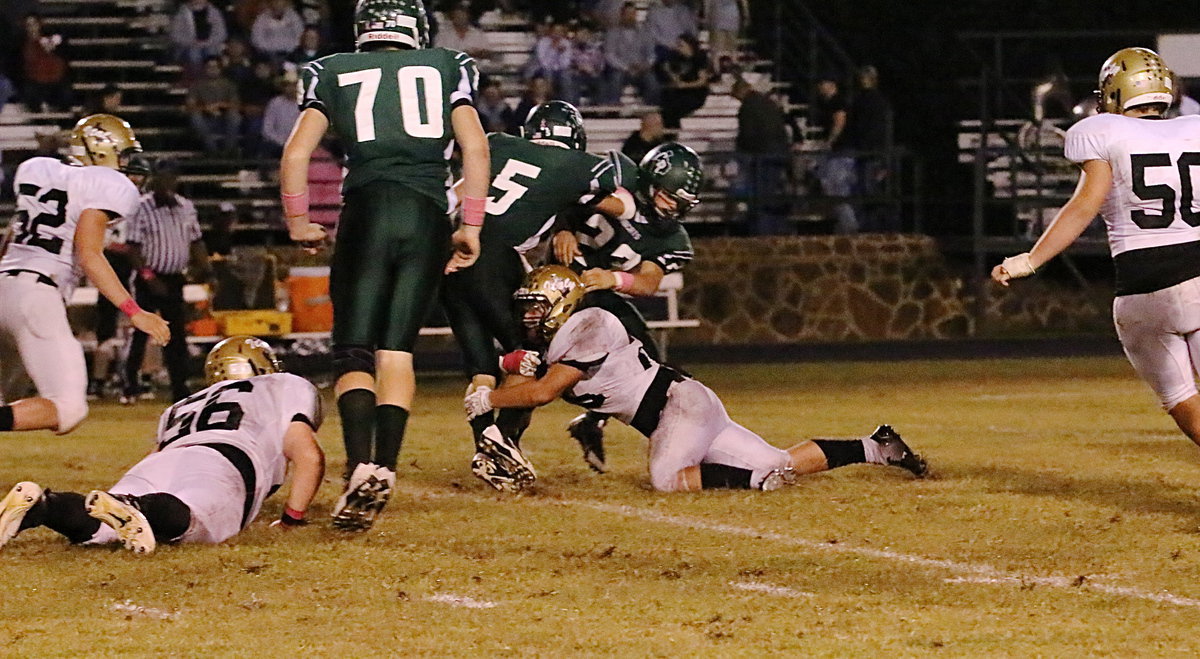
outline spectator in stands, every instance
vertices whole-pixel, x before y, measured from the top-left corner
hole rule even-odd
[[[144,195],[137,211],[129,220],[126,239],[131,260],[137,273],[135,292],[137,303],[144,309],[157,311],[170,323],[171,339],[164,348],[164,359],[170,376],[173,400],[183,399],[190,393],[187,381],[189,369],[183,289],[189,264],[207,281],[211,272],[195,208],[191,201],[177,193],[179,168],[172,161],[160,161],[155,168],[150,184],[151,192]],[[123,404],[131,403],[139,393],[137,375],[144,357],[146,334],[134,331],[125,368],[125,388],[121,398]]]
[[[627,156],[636,163],[640,163],[645,154],[655,147],[667,141],[667,136],[665,129],[662,114],[656,111],[650,111],[642,114],[640,128],[629,135],[622,145],[621,152]]]
[[[84,104],[83,116],[101,113],[119,115],[123,99],[123,92],[117,85],[110,83],[99,90],[88,96]]]
[[[308,171],[308,178],[310,202],[310,220],[325,227],[332,236],[337,225],[342,203],[343,160],[334,140],[324,140],[313,152]]]
[[[274,83],[275,94],[267,104],[261,120],[261,147],[256,156],[262,158],[278,159],[282,154],[284,145],[300,113],[296,103],[295,84],[280,76]]]
[[[656,61],[664,60],[674,49],[679,38],[685,34],[698,34],[699,28],[695,10],[680,0],[658,0],[648,8],[646,15],[646,29],[654,42]]]
[[[679,129],[681,117],[689,116],[705,104],[708,94],[711,74],[707,56],[700,48],[699,43],[694,35],[685,34],[680,36],[674,50],[656,66],[656,72],[662,84],[661,101],[661,110],[665,127],[669,129]]]
[[[311,25],[305,28],[301,36],[299,45],[288,55],[284,64],[285,71],[297,71],[308,63],[331,53],[322,46],[322,38],[320,30],[315,26]]]
[[[485,71],[492,69],[492,50],[490,41],[486,33],[472,24],[468,4],[456,4],[449,10],[447,16],[451,25],[440,30],[434,45],[464,52],[475,58],[478,68]]]
[[[330,15],[330,7],[327,0],[297,0],[297,8],[303,24],[318,30],[318,35],[323,43],[328,37],[328,29],[323,26],[328,26]]]
[[[16,90],[15,86],[9,77],[2,71],[0,71],[0,112],[2,112],[5,106],[11,99],[16,94]]]
[[[220,55],[228,35],[225,20],[221,12],[207,0],[186,0],[173,17],[170,36],[177,60],[186,67],[185,73],[193,74],[207,58]]]
[[[205,61],[202,78],[192,83],[187,95],[186,110],[192,125],[207,154],[233,156],[238,152],[238,140],[241,123],[240,107],[241,103],[237,87],[222,71],[220,58],[213,56]]]
[[[568,32],[567,25],[563,23],[555,23],[550,26],[547,34],[537,40],[527,71],[527,77],[543,77],[550,81],[554,90],[554,98],[563,100],[574,105],[579,105],[579,90],[578,81],[573,67],[574,47]]]
[[[654,52],[654,42],[648,32],[638,23],[636,6],[631,2],[626,2],[622,7],[618,25],[606,33],[603,47],[607,65],[605,85],[599,102],[604,105],[619,105],[624,86],[631,83],[636,86],[644,102],[656,106],[660,100],[660,86],[653,70]]]
[[[260,13],[254,21],[251,31],[251,45],[261,54],[269,57],[278,63],[284,60],[299,44],[305,26],[299,14],[295,9],[290,0],[271,0],[266,11]]]
[[[1188,115],[1195,115],[1200,114],[1200,102],[1188,94],[1188,84],[1184,78],[1176,76],[1173,91],[1176,100],[1164,115],[1167,117],[1174,117]]]
[[[583,22],[576,27],[573,38],[574,55],[572,59],[572,65],[579,89],[581,94],[585,94],[595,103],[599,101],[604,80],[604,75],[606,64],[602,42],[590,24]]]
[[[532,109],[537,106],[552,100],[552,88],[548,80],[541,76],[536,76],[527,81],[526,89],[514,113],[515,120],[509,131],[512,134],[519,134],[519,130]]]
[[[749,13],[746,0],[704,0],[704,13],[705,23],[709,32],[709,45],[713,62],[721,65],[717,72],[726,73],[725,66],[737,63],[738,42],[740,31]]]
[[[482,85],[476,105],[485,132],[511,132],[516,129],[517,123],[515,113],[504,97],[499,82],[495,80],[489,80]]]
[[[740,102],[737,118],[738,128],[735,146],[739,156],[739,181],[736,187],[738,193],[750,201],[748,225],[751,232],[758,235],[775,235],[791,232],[786,220],[787,206],[784,190],[785,177],[789,160],[789,142],[784,112],[775,101],[757,90],[747,81],[740,79],[733,84],[731,95]]]
[[[847,199],[853,194],[856,183],[855,163],[852,155],[847,152],[848,145],[845,141],[845,129],[848,122],[848,104],[840,91],[838,82],[831,76],[826,76],[818,81],[816,101],[813,105],[813,124],[822,130],[828,151],[817,168],[817,174],[823,194],[838,201],[834,205],[835,231],[839,233],[856,233],[859,229],[859,224],[853,209]]]
[[[234,31],[241,34],[249,34],[257,17],[261,14],[266,11],[271,0],[234,0],[231,12],[231,17],[235,25]]]
[[[266,108],[276,93],[276,80],[279,69],[269,59],[259,56],[254,62],[252,78],[245,83],[237,85],[242,119],[241,130],[241,142],[244,154],[252,158],[263,157],[263,133],[264,115]],[[295,98],[295,91],[293,87],[293,103]]]
[[[34,112],[49,110],[63,112],[70,110],[72,103],[72,90],[66,40],[63,35],[57,33],[45,34],[41,18],[34,13],[25,18],[25,36],[22,49],[22,60],[24,79],[22,97],[28,109]]]
[[[597,0],[593,5],[590,11],[590,17],[600,28],[602,32],[615,27],[619,24],[623,7],[627,0]]]
[[[234,229],[238,222],[238,212],[236,206],[229,201],[220,202],[218,215],[213,219],[210,229],[204,233],[203,239],[211,260],[215,260],[219,257],[229,257],[232,252]]]
[[[878,87],[878,71],[874,66],[866,65],[857,70],[856,76],[858,88],[847,111],[847,118],[842,142],[848,152],[845,157],[853,158],[856,167],[855,178],[858,184],[857,192],[868,197],[877,197],[884,192],[888,175],[889,152],[892,141],[892,110],[888,100]],[[856,213],[856,217],[861,216],[860,231],[891,232],[899,230],[899,217],[884,205],[874,203],[868,212]]]
[[[228,39],[223,50],[222,68],[226,76],[230,78],[241,89],[243,85],[250,84],[254,77],[254,59],[252,50],[246,41],[240,37],[235,36]]]

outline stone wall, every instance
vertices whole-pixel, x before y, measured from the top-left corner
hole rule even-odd
[[[696,259],[685,272],[685,286],[680,295],[681,315],[702,320],[699,329],[678,331],[671,341],[694,344],[766,344],[824,341],[952,338],[970,335],[975,327],[964,302],[963,280],[948,269],[932,238],[921,236],[881,234],[856,236],[815,236],[696,239]]]

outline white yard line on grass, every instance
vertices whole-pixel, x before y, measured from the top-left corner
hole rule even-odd
[[[559,506],[588,509],[668,526],[769,541],[814,551],[855,555],[890,562],[900,563],[951,573],[960,577],[953,582],[1024,585],[1031,584],[1073,592],[1101,593],[1183,607],[1200,607],[1200,599],[1175,595],[1169,592],[1099,583],[1096,576],[1073,577],[1036,575],[1002,570],[987,564],[933,558],[887,550],[808,539],[771,531],[720,523],[692,517],[673,515],[633,506],[567,499],[541,499],[526,497],[511,502],[517,505]],[[401,486],[401,490],[415,498],[469,498],[481,501],[495,501],[495,499],[467,493],[421,489]]]
[[[814,593],[799,591],[791,588],[758,582],[729,582],[729,585],[737,589],[767,594],[782,597],[798,598],[803,597],[813,597]]]
[[[456,607],[474,609],[487,609],[497,607],[497,603],[484,600],[477,600],[469,597],[451,594],[452,593],[437,593],[423,598],[424,600],[432,602],[445,604]]]

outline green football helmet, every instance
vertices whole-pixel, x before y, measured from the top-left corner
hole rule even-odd
[[[536,106],[531,109],[522,127],[522,136],[529,140],[548,140],[558,142],[571,149],[586,151],[587,140],[582,118],[578,109],[570,103],[558,100],[554,100]]]
[[[354,19],[356,46],[358,50],[364,50],[364,47],[374,43],[385,43],[417,49],[430,47],[430,28],[422,0],[358,0],[355,10]]]
[[[676,142],[666,142],[649,151],[640,162],[636,190],[638,204],[643,210],[642,214],[652,229],[665,232],[673,229],[675,223],[684,217],[700,200],[699,194],[703,183],[704,175],[700,157],[690,148]],[[676,203],[674,209],[668,210],[659,207],[654,198],[661,192]]]

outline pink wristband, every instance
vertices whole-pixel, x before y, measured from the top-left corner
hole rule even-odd
[[[462,223],[467,226],[483,226],[486,209],[487,199],[467,196],[463,196],[463,216]]]
[[[118,307],[127,316],[131,317],[143,311],[133,298],[129,298]]]
[[[516,350],[504,355],[501,360],[501,367],[504,372],[509,373],[519,373],[521,364],[528,351],[522,350]]]
[[[307,215],[309,212],[309,194],[306,188],[305,192],[297,193],[281,193],[281,200],[285,217],[289,218]]]
[[[634,283],[634,276],[626,272],[618,271],[613,272],[617,283],[615,289],[620,292],[628,292],[632,287]]]

